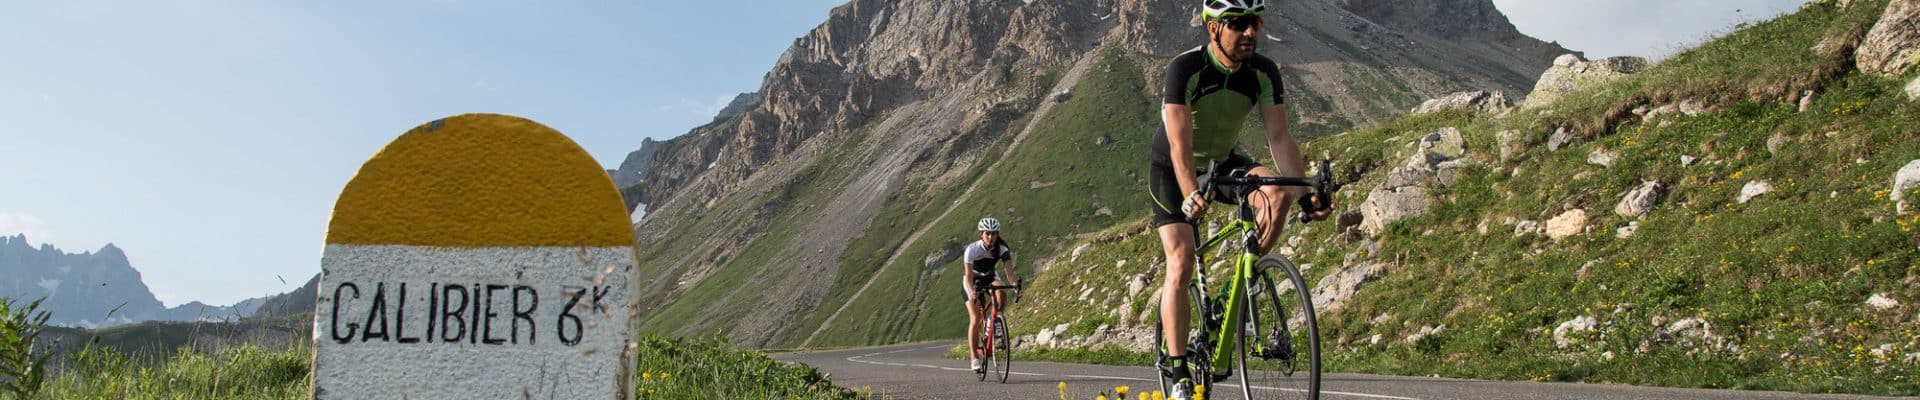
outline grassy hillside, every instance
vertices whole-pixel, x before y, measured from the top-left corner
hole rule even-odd
[[[1495,116],[1456,113],[1418,116],[1307,143],[1308,154],[1330,153],[1360,179],[1339,196],[1344,208],[1356,208],[1391,169],[1413,154],[1417,138],[1449,126],[1464,132],[1470,164],[1456,183],[1434,188],[1434,205],[1425,215],[1393,223],[1377,237],[1344,237],[1323,224],[1299,232],[1303,251],[1296,258],[1314,279],[1364,263],[1386,263],[1389,272],[1362,286],[1344,308],[1320,315],[1331,370],[1504,379],[1610,382],[1705,387],[1919,395],[1920,324],[1915,312],[1920,299],[1920,215],[1895,215],[1888,191],[1895,171],[1920,155],[1920,105],[1898,93],[1905,79],[1874,78],[1852,70],[1851,46],[1876,19],[1886,1],[1856,1],[1850,9],[1825,4],[1742,29],[1669,59],[1646,72],[1570,95],[1546,108]],[[1014,311],[1029,323],[1014,329],[1022,334],[1068,322],[1071,334],[1116,321],[1109,310],[1126,302],[1123,276],[1159,254],[1152,234],[1096,244],[1081,261],[1056,264],[1036,282],[1036,301]],[[1643,219],[1623,217],[1612,211],[1623,195],[1647,180],[1661,181],[1668,192]],[[1519,221],[1543,222],[1571,210],[1585,211],[1585,231],[1558,241],[1534,232],[1515,233]],[[1497,136],[1504,130],[1519,130],[1526,151],[1501,162]],[[1643,117],[1638,112],[1691,100],[1706,112]],[[1555,152],[1544,146],[1550,132],[1568,126],[1578,139]],[[1745,203],[1737,200],[1744,187],[1763,180],[1773,189]],[[1900,302],[1887,310],[1867,304],[1874,295]],[[1612,154],[1611,167],[1588,162],[1595,151]],[[1800,111],[1800,92],[1821,94]],[[1622,239],[1615,232],[1632,224],[1638,232]],[[1080,284],[1097,290],[1082,301]],[[1417,331],[1440,331],[1411,341]]]
[[[1077,233],[1101,229],[1124,220],[1145,207],[1135,188],[1144,186],[1144,150],[1152,132],[1143,131],[1157,115],[1138,65],[1119,51],[1104,48],[1068,99],[1039,121],[1032,136],[1014,152],[1005,154],[999,168],[982,177],[982,184],[944,219],[932,220],[958,193],[927,193],[923,197],[890,202],[872,226],[847,254],[850,263],[885,259],[916,228],[931,226],[919,242],[909,243],[896,263],[880,266],[873,287],[887,290],[870,290],[853,302],[813,345],[852,345],[954,337],[964,334],[964,311],[960,305],[960,263],[952,262],[926,269],[925,257],[943,248],[956,249],[977,238],[973,223],[986,215],[1003,220],[1003,234],[1016,250],[1022,275],[1031,276],[1034,260],[1054,257]]]

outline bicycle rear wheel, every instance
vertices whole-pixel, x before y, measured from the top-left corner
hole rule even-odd
[[[1253,278],[1249,283],[1247,300],[1251,303],[1249,317],[1240,339],[1240,358],[1243,366],[1242,373],[1252,373],[1251,377],[1243,375],[1243,392],[1251,399],[1319,399],[1321,377],[1320,345],[1310,289],[1304,277],[1289,259],[1270,254],[1256,261]],[[1243,367],[1250,362],[1256,363],[1251,367]],[[1255,385],[1264,387],[1255,391]]]
[[[1000,383],[1006,383],[1010,374],[1011,354],[1011,346],[1010,335],[1006,330],[1007,325],[1003,316],[996,316],[993,328],[996,341],[994,346],[995,350],[993,354],[994,361],[997,365],[997,376]]]

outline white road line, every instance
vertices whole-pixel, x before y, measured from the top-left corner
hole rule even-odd
[[[844,358],[848,361],[873,365],[901,367],[915,367],[935,369],[950,371],[970,371],[963,368],[942,367],[924,364],[906,364],[864,360],[862,358],[920,350],[941,349],[949,347],[944,345],[919,348],[913,348],[882,352],[878,352]],[[1362,393],[1321,390],[1322,394],[1371,398],[1402,400],[1423,400],[1418,398]],[[1059,376],[1072,378],[1114,380],[1148,382],[1155,382],[1157,380],[1132,377],[1126,377],[1064,374]],[[1282,388],[1254,385],[1253,389],[1306,392],[1302,389]],[[1009,372],[1014,375],[1031,376],[1050,376],[1046,374],[1018,372]],[[1239,388],[1237,384],[1223,383],[1216,386]]]

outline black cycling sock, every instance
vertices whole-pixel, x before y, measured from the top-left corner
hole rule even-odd
[[[1190,374],[1187,362],[1188,357],[1185,354],[1180,356],[1170,356],[1171,377],[1173,381],[1177,381],[1185,379],[1190,380]]]

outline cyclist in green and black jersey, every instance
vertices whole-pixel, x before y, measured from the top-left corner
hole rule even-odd
[[[1160,303],[1166,350],[1174,359],[1174,399],[1190,396],[1192,384],[1186,366],[1189,299],[1185,294],[1192,274],[1196,236],[1191,217],[1203,215],[1211,201],[1232,202],[1227,193],[1200,193],[1197,178],[1209,164],[1230,175],[1302,177],[1307,166],[1287,126],[1282,79],[1276,62],[1255,52],[1261,35],[1265,0],[1204,0],[1202,15],[1208,35],[1208,44],[1174,57],[1166,72],[1162,94],[1162,125],[1152,140],[1148,190],[1153,202],[1153,226],[1159,234],[1168,263]],[[1305,187],[1263,187],[1247,201],[1258,211],[1259,243],[1262,252],[1270,250],[1282,227],[1290,202],[1307,196]],[[1261,165],[1234,145],[1248,114],[1257,110],[1265,130],[1269,152],[1278,171]],[[1332,207],[1316,207],[1316,218],[1324,218]]]

